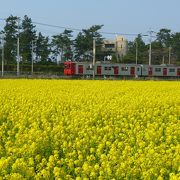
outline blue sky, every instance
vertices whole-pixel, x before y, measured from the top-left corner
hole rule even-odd
[[[127,34],[136,33],[134,34],[142,33],[147,34],[149,28],[157,32],[161,28],[168,28],[175,32],[180,31],[180,0],[88,0],[90,1],[84,0],[34,0],[0,0],[1,8],[0,14],[0,18],[7,18],[10,14],[15,15],[21,17],[27,15],[32,18],[32,21],[44,23],[66,27],[71,27],[80,29],[84,28],[88,28],[93,25],[98,24],[98,25],[103,24],[102,31],[109,32],[116,32],[119,34]],[[46,27],[37,25],[36,29],[44,34],[49,36],[61,33],[64,29],[50,28]],[[103,36],[109,38],[113,38],[114,35],[109,35],[103,34]],[[2,28],[4,22],[0,21],[0,31]],[[129,36],[126,36],[127,39],[133,39]]]

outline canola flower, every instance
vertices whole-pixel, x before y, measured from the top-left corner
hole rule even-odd
[[[169,179],[175,180],[180,178],[180,82],[159,82],[149,81],[145,82],[131,81],[118,81],[54,80],[0,80],[0,179],[75,179],[79,180],[84,179]]]

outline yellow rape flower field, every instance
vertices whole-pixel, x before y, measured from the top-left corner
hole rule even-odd
[[[157,180],[170,179],[175,180],[180,178],[180,82],[176,81],[172,82],[159,81],[129,81],[57,80],[0,80],[0,179],[78,179],[153,179],[159,179]]]

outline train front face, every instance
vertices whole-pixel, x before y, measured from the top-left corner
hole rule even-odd
[[[64,62],[64,75],[66,76],[70,75],[69,76],[75,75],[75,63],[74,62],[70,62],[66,61],[68,62]]]

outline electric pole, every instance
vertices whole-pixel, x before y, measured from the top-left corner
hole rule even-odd
[[[171,51],[172,47],[170,45],[169,50],[169,64],[171,64]]]
[[[17,21],[18,25],[18,29],[17,42],[17,75],[18,77],[20,73],[19,68],[20,57],[19,52],[19,42],[20,28],[20,18],[18,18]]]
[[[36,47],[36,41],[34,40],[32,40],[32,48],[31,53],[32,59],[31,72],[32,76],[33,75],[33,71],[35,70],[33,70],[34,60],[34,50]]]
[[[149,33],[150,39],[149,52],[149,65],[151,65],[151,59],[152,51],[151,53],[152,49],[151,47],[152,37],[152,32],[154,32],[150,29]]]
[[[136,41],[136,66],[138,63],[138,47],[137,38]]]
[[[95,79],[95,59],[96,49],[96,45],[95,38],[93,38],[93,79]]]
[[[165,59],[163,54],[162,62],[163,66],[165,63]]]
[[[2,78],[4,75],[4,36],[3,34],[1,39],[2,45]]]

